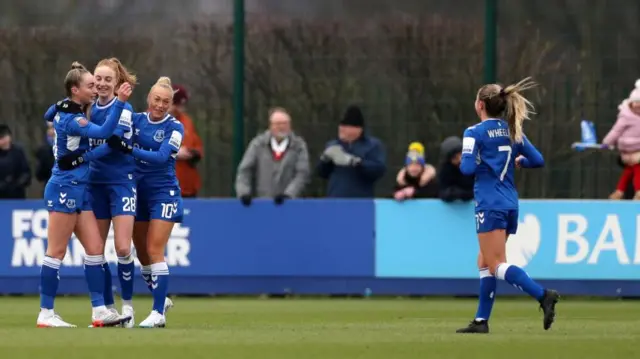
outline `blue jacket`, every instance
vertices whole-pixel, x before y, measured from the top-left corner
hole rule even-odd
[[[320,161],[317,167],[319,176],[329,180],[326,197],[343,198],[374,198],[374,189],[376,181],[380,179],[384,174],[386,170],[386,155],[381,141],[376,138],[364,135],[360,139],[350,144],[340,141],[336,139],[328,142],[325,148],[336,144],[340,144],[344,148],[346,152],[358,157],[363,161],[360,164],[352,167],[346,166],[336,166],[331,162]]]

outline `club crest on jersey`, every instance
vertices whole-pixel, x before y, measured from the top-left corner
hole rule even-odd
[[[164,139],[164,130],[157,130],[154,135],[153,138],[156,142],[162,142]]]

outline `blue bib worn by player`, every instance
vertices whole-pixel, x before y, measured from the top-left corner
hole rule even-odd
[[[183,207],[181,194],[175,170],[175,165],[177,154],[182,142],[184,131],[182,124],[170,115],[166,115],[161,121],[154,122],[149,119],[148,113],[135,113],[132,121],[134,130],[133,139],[134,147],[131,154],[137,161],[136,174],[138,190],[138,207],[135,221],[146,221],[157,219],[179,223],[183,220]]]
[[[497,229],[505,229],[508,234],[515,234],[518,226],[518,194],[514,181],[514,171],[517,157],[523,155],[520,165],[524,168],[542,167],[544,163],[543,157],[537,149],[524,136],[522,143],[512,143],[507,122],[500,119],[488,119],[467,129],[464,133],[462,156],[460,167],[461,172],[466,175],[475,175],[474,194],[476,206],[476,224],[478,233],[488,232]]]
[[[89,140],[92,151],[95,158],[90,161],[90,182],[91,206],[97,219],[109,219],[121,215],[135,215],[136,209],[136,187],[134,175],[136,166],[135,160],[131,157],[118,151],[111,151],[103,139],[93,139]],[[131,144],[132,130],[130,120],[133,110],[130,104],[126,103],[114,134],[122,137],[124,141]],[[91,112],[91,122],[102,126],[107,117],[114,109],[117,98],[113,98],[109,103],[100,106],[97,102],[93,104]],[[104,144],[103,148],[97,149]]]
[[[114,106],[114,111],[108,116],[103,126],[98,126],[87,121],[81,106],[69,100],[62,100],[56,106],[56,112],[53,120],[54,136],[53,154],[56,161],[52,170],[52,175],[45,188],[44,198],[48,210],[66,213],[78,213],[84,210],[90,210],[89,197],[87,193],[87,185],[89,181],[90,168],[88,164],[83,164],[69,171],[63,171],[58,167],[57,160],[62,157],[73,153],[79,155],[90,149],[89,138],[107,138],[114,132],[125,103],[117,101]]]

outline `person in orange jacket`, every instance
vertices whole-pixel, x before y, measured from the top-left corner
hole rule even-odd
[[[203,156],[203,145],[191,118],[185,111],[185,106],[188,101],[189,97],[185,87],[181,85],[173,85],[174,92],[173,103],[171,114],[184,126],[184,135],[181,148],[179,150],[176,163],[176,172],[182,193],[182,198],[196,197],[201,187],[201,179],[196,166]]]

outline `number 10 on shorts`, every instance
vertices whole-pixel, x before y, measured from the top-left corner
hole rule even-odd
[[[172,219],[173,215],[177,212],[177,204],[173,203],[161,203],[162,209],[161,217],[167,219]]]

